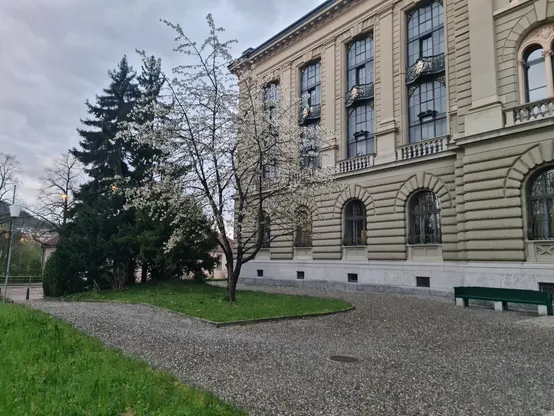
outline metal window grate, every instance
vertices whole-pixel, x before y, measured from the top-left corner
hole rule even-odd
[[[304,279],[305,275],[304,271],[297,271],[297,279]]]
[[[416,286],[419,287],[430,287],[430,277],[424,276],[416,276]]]
[[[349,273],[347,274],[348,278],[348,282],[357,283],[358,281],[358,274],[354,273]]]
[[[258,269],[257,272],[257,276],[259,277],[263,277],[264,271],[262,269]]]

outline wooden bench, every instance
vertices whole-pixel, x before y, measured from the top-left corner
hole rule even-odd
[[[454,287],[455,305],[464,307],[468,306],[469,299],[493,301],[495,310],[502,311],[507,309],[507,302],[538,305],[538,311],[539,315],[553,315],[553,309],[552,302],[553,298],[551,293],[532,290],[526,290],[499,288],[468,286]]]

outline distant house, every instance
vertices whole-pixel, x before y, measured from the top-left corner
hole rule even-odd
[[[59,236],[54,236],[42,244],[42,268],[43,272],[47,261],[51,255],[55,252],[59,241]]]
[[[218,259],[218,263],[215,268],[210,274],[209,279],[227,279],[227,271],[225,255],[223,250],[221,246],[223,244],[223,240],[221,234],[218,238],[219,242],[218,246],[210,253],[213,257]],[[235,248],[235,241],[227,237],[228,240],[234,251]]]

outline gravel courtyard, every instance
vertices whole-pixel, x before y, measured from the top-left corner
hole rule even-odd
[[[32,302],[32,306],[60,317],[113,346],[145,359],[155,366],[167,369],[185,381],[210,390],[256,415],[372,415],[395,416],[428,415],[491,415],[544,416],[554,409],[554,317],[536,318],[536,314],[513,312],[500,313],[480,308],[456,308],[450,299],[413,297],[396,295],[325,292],[310,290],[274,289],[282,292],[341,297],[355,304],[355,311],[317,318],[218,328],[149,306],[98,303]],[[330,355],[350,355],[360,359],[355,363],[340,363],[329,360]]]

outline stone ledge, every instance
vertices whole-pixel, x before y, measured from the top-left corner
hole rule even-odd
[[[123,304],[138,305],[152,307],[167,312],[180,315],[186,318],[199,321],[216,327],[241,326],[259,323],[278,321],[287,320],[308,318],[325,316],[352,311],[356,307],[353,305],[347,308],[335,311],[329,312],[314,313],[298,315],[280,316],[254,319],[223,322],[212,321],[204,318],[191,316],[181,312],[176,311],[155,305],[141,302],[132,302],[116,301],[93,299],[67,299],[63,298],[59,299],[55,298],[51,298],[41,300],[48,302],[49,300],[80,303],[81,302]]]

